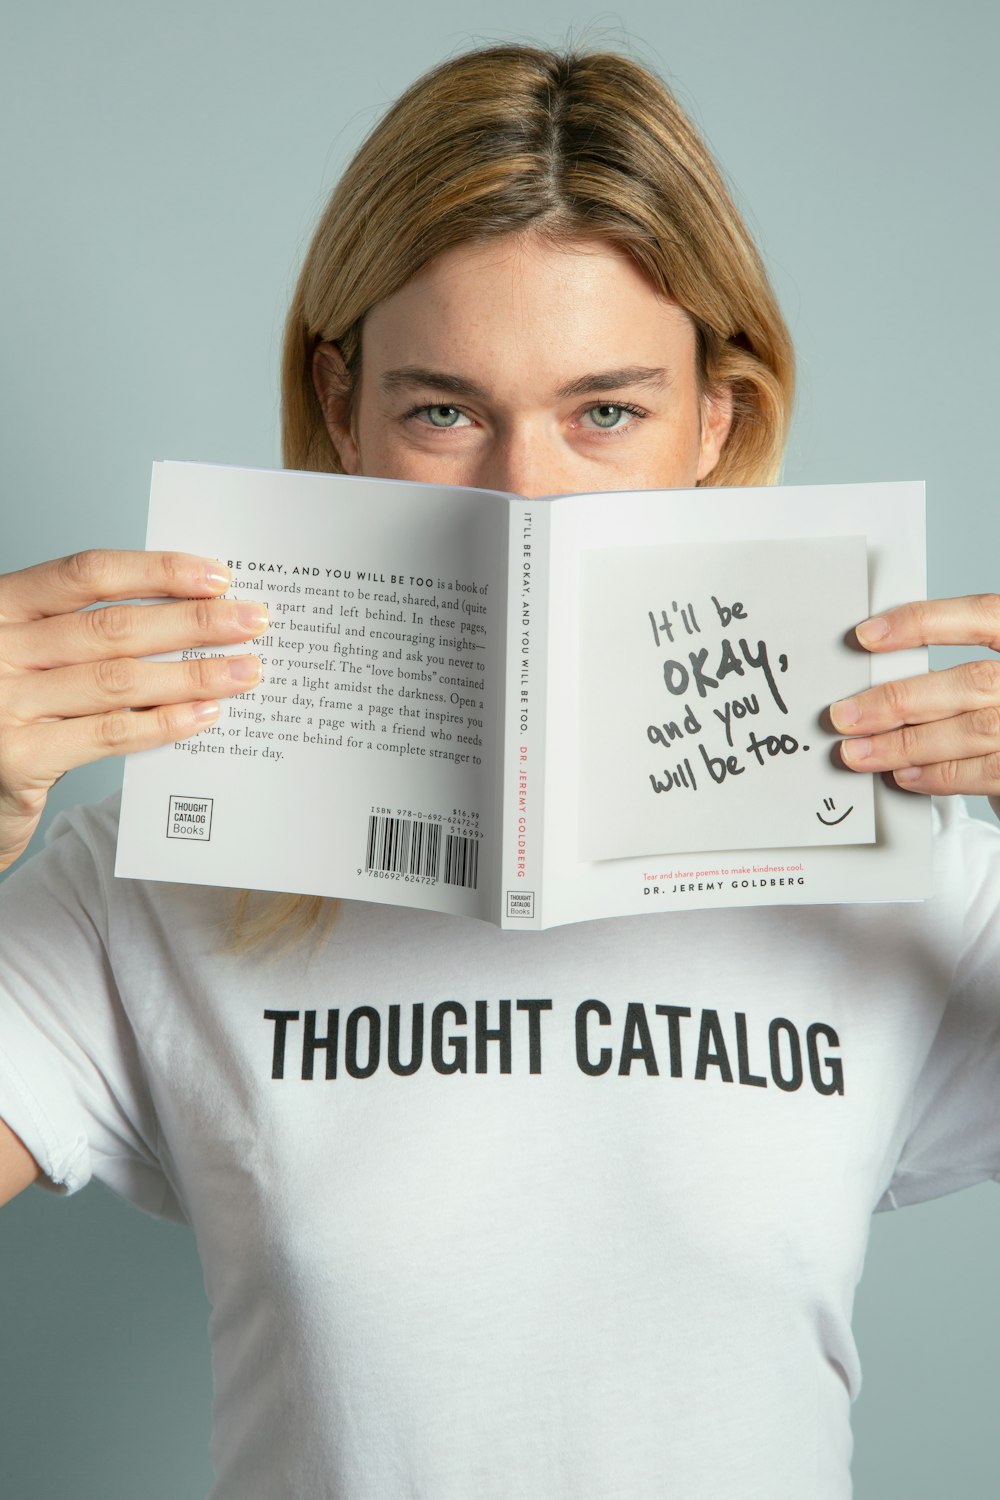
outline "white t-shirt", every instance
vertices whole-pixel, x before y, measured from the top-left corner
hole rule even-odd
[[[516,935],[473,921],[345,902],[325,948],[263,959],[225,956],[227,892],[113,879],[114,801],[58,820],[46,851],[0,887],[0,1111],[55,1184],[74,1192],[93,1175],[147,1211],[191,1223],[205,1270],[215,1377],[214,1500],[734,1500],[841,1500],[850,1493],[849,1402],[859,1378],[849,1319],[873,1209],[936,1196],[1000,1173],[1000,999],[997,982],[1000,831],[970,819],[954,798],[939,809],[936,898],[920,905],[769,908],[646,915]]]

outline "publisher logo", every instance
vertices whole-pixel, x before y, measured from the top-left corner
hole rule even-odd
[[[182,796],[171,796],[169,800],[167,832],[167,837],[192,840],[209,841],[211,834],[213,799]]]
[[[534,891],[507,890],[507,918],[521,918],[530,919],[534,918]]]

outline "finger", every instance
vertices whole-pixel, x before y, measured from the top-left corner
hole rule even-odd
[[[67,613],[105,599],[111,601],[130,598],[203,596],[222,593],[233,583],[229,570],[218,561],[180,552],[156,552],[92,549],[7,574],[0,584],[0,620],[30,620]]]
[[[129,658],[107,659],[83,666],[19,674],[1,685],[5,716],[19,725],[52,718],[73,718],[103,713],[118,708],[145,708],[165,704],[214,699],[248,691],[261,680],[261,662],[254,656],[223,656],[173,663],[149,663]]]
[[[906,724],[920,724],[1000,703],[1000,661],[981,660],[911,678],[897,680],[869,689],[831,705],[830,716],[835,728],[841,733],[855,735],[881,732]]]
[[[894,773],[894,779],[904,789],[931,795],[984,795],[994,798],[1000,793],[1000,754],[995,752],[979,759],[951,760],[928,766],[905,768]]]
[[[894,771],[901,768],[982,757],[1000,751],[1000,709],[995,706],[977,710],[973,713],[924,725],[907,725],[895,731],[871,737],[862,737],[842,742],[840,749],[844,763],[854,770],[876,772]]]
[[[890,651],[928,645],[981,645],[1000,651],[1000,596],[991,593],[940,600],[918,601],[900,606],[863,622],[854,629],[858,640],[867,649],[874,652]]]
[[[267,607],[258,601],[201,599],[184,603],[148,606],[119,604],[4,627],[0,644],[0,654],[5,662],[17,668],[38,669],[67,666],[111,657],[152,655],[173,650],[231,643],[261,634],[268,626]]]
[[[218,702],[199,702],[131,711],[115,711],[105,714],[33,725],[6,736],[2,781],[9,787],[47,789],[62,775],[72,769],[106,757],[132,753],[190,737],[219,717],[221,706]]]

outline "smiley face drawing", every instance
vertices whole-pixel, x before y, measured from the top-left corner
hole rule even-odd
[[[817,811],[816,815],[819,821],[826,826],[835,826],[844,821],[850,814],[853,810],[853,804],[845,813],[833,818],[825,818],[821,812]],[[835,812],[835,804],[832,798],[824,798],[824,808],[830,812]]]

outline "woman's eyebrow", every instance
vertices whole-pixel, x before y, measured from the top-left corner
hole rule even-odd
[[[556,393],[559,397],[564,398],[596,392],[606,392],[634,386],[641,386],[661,388],[670,382],[668,372],[662,368],[640,367],[624,367],[610,370],[589,373],[560,388]]]
[[[384,372],[378,381],[384,393],[390,394],[398,390],[414,387],[428,387],[456,395],[468,395],[487,400],[489,394],[482,386],[462,376],[417,366],[407,366]]]
[[[635,386],[661,388],[669,384],[668,371],[662,368],[631,366],[596,372],[590,372],[559,388],[555,394],[562,399],[585,394],[607,392]],[[406,366],[382,373],[379,383],[384,393],[389,394],[401,389],[416,387],[428,387],[454,395],[465,395],[489,400],[489,392],[479,384],[463,376],[419,366]]]

